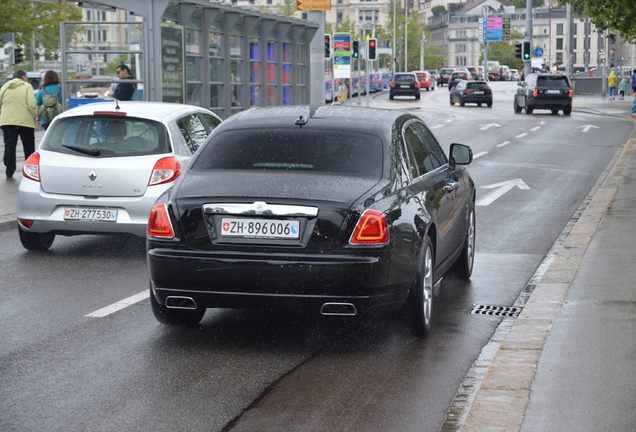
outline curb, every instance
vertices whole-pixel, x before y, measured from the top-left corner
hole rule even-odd
[[[477,431],[481,432],[509,430],[517,430],[521,427],[540,355],[553,324],[559,313],[588,248],[599,227],[600,223],[613,199],[626,170],[636,151],[636,133],[632,129],[632,135],[625,144],[614,165],[570,232],[545,273],[535,288],[523,309],[497,351],[471,406],[461,430],[467,432]]]
[[[7,214],[9,215],[4,215],[0,216],[0,232],[4,231],[8,231],[10,230],[18,227],[18,223],[15,214]]]

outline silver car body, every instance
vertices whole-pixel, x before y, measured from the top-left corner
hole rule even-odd
[[[39,182],[27,177],[24,170],[19,187],[16,213],[22,233],[50,233],[66,235],[105,233],[129,233],[145,237],[149,213],[157,198],[174,184],[177,177],[168,182],[148,185],[155,165],[162,158],[177,157],[182,173],[190,161],[194,152],[221,120],[218,116],[203,108],[188,105],[150,102],[119,102],[119,110],[115,101],[82,105],[62,113],[54,119],[44,136],[37,151],[39,155]],[[151,125],[155,135],[160,135],[164,145],[146,141],[146,146],[155,147],[154,153],[139,149],[138,154],[129,154],[98,157],[72,150],[58,149],[64,145],[64,141],[60,139],[73,124],[82,125],[91,120],[95,125],[103,116],[123,119],[130,135],[145,124]],[[112,220],[96,220],[87,213],[93,210],[117,211]],[[85,152],[92,144],[94,133],[91,128],[91,143],[78,139],[80,132],[75,132],[76,146],[86,146]],[[76,210],[85,212],[89,217],[78,216],[75,220],[69,220],[69,214],[75,214]],[[113,149],[129,139],[138,137],[119,138]],[[105,144],[103,140],[99,145],[104,148]]]

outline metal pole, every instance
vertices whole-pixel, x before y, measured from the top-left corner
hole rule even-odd
[[[526,1],[526,7],[525,36],[525,40],[530,42],[530,47],[532,52],[532,35],[533,37],[532,28],[532,1]],[[531,72],[531,59],[533,54],[530,52],[530,60],[524,60],[524,77],[529,75]]]
[[[392,51],[391,49],[392,55],[391,63],[392,67],[392,74],[394,75],[396,71],[395,69],[396,51],[396,22],[397,18],[396,13],[396,5],[398,0],[393,0],[393,6],[394,4],[393,13],[393,34]]]
[[[425,36],[426,35],[422,34],[420,52],[420,70],[424,70],[424,52],[425,40]]]
[[[408,54],[407,55],[408,49],[408,13],[407,15],[408,7],[408,3],[407,5],[408,0],[405,0],[405,27],[404,25],[405,30],[404,35],[405,35],[404,50],[404,67],[403,71],[405,72],[408,71],[408,62],[407,58]]]

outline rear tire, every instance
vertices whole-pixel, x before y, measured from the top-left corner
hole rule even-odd
[[[422,254],[421,261],[413,288],[408,300],[408,304],[410,315],[410,321],[413,331],[417,337],[422,338],[426,336],[430,331],[432,326],[433,310],[434,270],[434,251],[430,237],[426,236],[422,248]]]
[[[569,116],[571,114],[572,108],[571,106],[568,107],[563,109],[563,113],[564,115]]]
[[[489,102],[488,104],[487,102],[487,107],[490,108],[491,108],[493,104],[491,103],[493,102]]]
[[[526,99],[525,106],[525,112],[528,116],[529,115],[533,113],[533,108],[529,106],[527,101]]]
[[[472,203],[469,212],[468,222],[464,245],[461,253],[456,263],[456,272],[458,276],[467,281],[472,275],[474,264],[474,257],[476,233],[476,229],[474,205]]]
[[[27,232],[18,227],[20,241],[24,248],[31,251],[44,251],[49,249],[53,242],[55,238],[55,234],[51,233],[41,233]]]
[[[460,99],[460,106],[463,106],[461,107],[465,106],[465,102]]]
[[[204,316],[206,309],[198,306],[197,309],[192,310],[178,309],[172,309],[168,308],[164,305],[159,304],[155,297],[151,285],[150,290],[150,301],[153,314],[159,323],[167,325],[176,325],[193,326],[198,324]]]
[[[521,112],[522,110],[522,109],[518,104],[516,97],[515,96],[514,103],[514,112],[517,114]]]

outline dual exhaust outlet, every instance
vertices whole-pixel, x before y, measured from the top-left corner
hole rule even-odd
[[[350,303],[333,302],[329,302],[323,304],[320,310],[321,315],[326,316],[353,316],[357,315],[357,311],[356,306]],[[167,296],[165,305],[168,309],[178,309],[193,310],[197,308],[197,305],[193,298],[182,296]]]

